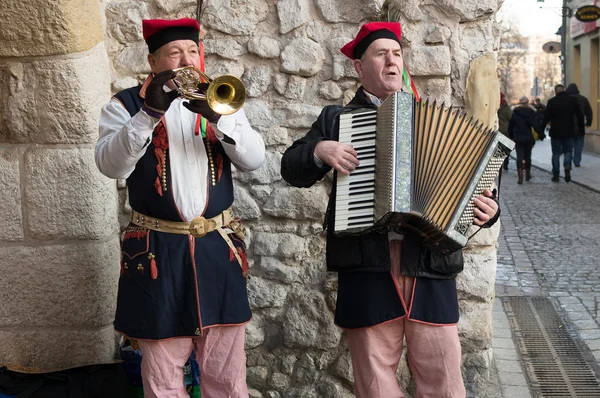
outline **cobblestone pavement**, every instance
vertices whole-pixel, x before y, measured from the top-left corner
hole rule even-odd
[[[502,230],[499,239],[496,290],[497,297],[510,296],[544,296],[551,297],[573,337],[585,343],[598,363],[600,363],[600,330],[598,317],[600,312],[600,193],[580,185],[565,182],[553,183],[549,172],[533,168],[531,181],[518,185],[513,159],[511,159],[511,169],[503,174],[500,198]],[[505,397],[509,396],[507,388],[525,387],[522,381],[506,386],[503,379],[511,379],[520,373],[520,365],[510,350],[495,357],[503,387]],[[506,327],[501,306],[494,309],[495,335],[497,327],[500,335],[494,338],[495,351],[509,343],[502,328]],[[523,380],[516,376],[514,380]]]

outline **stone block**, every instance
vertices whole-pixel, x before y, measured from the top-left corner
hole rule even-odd
[[[21,202],[21,191],[19,161],[19,152],[15,149],[0,149],[0,184],[3,188],[0,192],[0,202],[3,204],[0,207],[0,240],[7,241],[16,241],[21,240],[24,238]]]
[[[405,50],[405,58],[410,71],[413,76],[446,76],[450,75],[451,69],[451,61],[450,50],[448,46],[423,46]]]
[[[429,33],[425,39],[425,44],[445,44],[447,39],[451,36],[451,31],[448,27],[442,26],[435,26]]]
[[[95,166],[93,148],[77,149],[48,149],[32,149],[24,153],[25,187],[24,204],[27,210],[27,232],[29,236],[39,240],[72,239],[101,239],[118,233],[117,216],[117,206],[118,202],[115,182],[101,175]]]
[[[103,31],[100,13],[100,7],[97,1],[48,0],[43,2],[12,0],[3,0],[0,11],[0,57],[29,57],[67,54],[86,51],[103,41]]]
[[[327,81],[322,83],[319,92],[320,96],[328,100],[335,100],[341,98],[343,93],[341,89],[335,82],[331,81]]]
[[[164,10],[168,14],[174,13],[192,5],[197,5],[197,0],[154,0],[159,9]]]
[[[282,307],[286,298],[288,289],[285,285],[255,276],[253,276],[248,283],[248,298],[252,309],[269,308],[276,307],[274,308]]]
[[[284,346],[291,348],[316,348],[322,350],[327,350],[339,346],[341,335],[341,330],[335,326],[331,319],[333,315],[328,308],[323,294],[313,290],[305,289],[288,293],[286,306],[287,310],[283,315],[283,320]]]
[[[136,1],[124,1],[120,2],[107,2],[105,11],[107,22],[107,30],[108,36],[115,39],[120,43],[131,43],[143,40],[141,28],[142,24],[142,19],[150,18],[148,7],[148,3]],[[157,0],[158,3],[163,0]],[[174,3],[172,0],[170,3]]]
[[[224,58],[234,60],[239,59],[239,57],[247,53],[247,50],[236,41],[232,39],[204,39],[203,42],[205,50],[205,54],[216,54]]]
[[[452,102],[452,91],[450,78],[430,78],[418,77],[414,79],[421,98],[426,98],[431,101],[435,100],[439,103],[443,103],[447,106],[450,106]]]
[[[461,22],[476,20],[486,15],[490,15],[497,11],[499,7],[502,3],[497,0],[466,0],[462,1],[450,0],[442,0],[436,3],[436,6],[442,9],[442,11],[451,15],[458,14]]]
[[[302,100],[304,96],[307,83],[307,80],[308,79],[293,75],[289,77],[288,84],[284,96],[289,99],[296,100]]]
[[[128,44],[122,47],[114,59],[113,63],[116,70],[124,74],[126,73],[147,74],[151,73],[151,68],[147,60],[148,52],[148,48],[144,41],[137,41],[132,44]]]
[[[266,58],[266,59],[279,57],[280,53],[279,41],[273,38],[268,37],[264,36],[254,36],[249,40],[248,44],[248,48],[249,52],[257,55],[262,58]]]
[[[324,52],[320,45],[313,41],[307,38],[299,38],[291,41],[284,49],[281,54],[281,71],[288,73],[308,77],[316,75],[322,68],[325,58]]]
[[[272,127],[273,123],[273,115],[271,109],[271,105],[264,101],[257,99],[253,99],[251,98],[246,101],[244,105],[244,110],[249,121],[251,125],[256,128],[265,127]]]
[[[296,235],[287,233],[277,233],[257,232],[254,236],[252,248],[254,254],[265,256],[271,256],[289,258],[302,255],[306,253],[306,240]]]
[[[304,103],[289,103],[287,106],[281,109],[286,114],[281,124],[283,127],[296,128],[310,128],[317,119],[323,108],[319,106],[309,106]]]
[[[206,61],[205,70],[207,75],[214,78],[221,75],[228,74],[241,78],[244,73],[245,69],[244,65],[241,60],[231,61],[218,59],[218,57],[210,55],[206,57]]]
[[[331,56],[333,64],[332,69],[332,80],[337,81],[345,77],[359,78],[354,68],[352,61],[340,52],[340,48],[352,39],[348,37],[337,37],[332,39],[326,44]]]
[[[247,375],[246,379],[248,384],[254,387],[261,388],[266,387],[268,378],[269,372],[268,368],[264,366],[254,366],[252,367],[248,367],[246,371]]]
[[[204,19],[207,26],[216,30],[238,36],[244,36],[249,34],[249,32],[254,32],[258,24],[266,19],[268,14],[268,2],[265,0],[238,0],[236,1],[219,1],[209,2],[204,14]]]
[[[285,34],[309,21],[310,15],[310,0],[281,0],[277,2],[277,9],[280,22],[280,33]]]
[[[316,0],[315,4],[327,22],[343,22],[358,23],[364,20],[366,15],[374,15],[380,11],[385,0]]]
[[[328,189],[324,184],[320,184],[307,189],[298,189],[294,187],[287,187],[279,189],[277,195],[271,195],[264,207],[264,212],[275,217],[282,218],[287,218],[297,220],[322,220],[325,212],[328,200]]]
[[[492,251],[485,253],[464,252],[464,270],[457,276],[457,288],[459,292],[459,297],[472,300],[477,299],[481,301],[487,302],[492,300],[494,295],[496,270],[496,251]]]
[[[277,258],[273,257],[263,256],[260,262],[260,268],[266,278],[281,282],[287,284],[291,284],[297,281],[299,274],[302,269],[301,267],[292,267],[284,264]]]
[[[27,373],[44,373],[89,365],[116,362],[116,345],[114,328],[112,324],[101,328],[63,329],[50,329],[46,328],[9,330],[0,330],[0,366],[6,366],[12,370]]]
[[[258,97],[263,95],[267,90],[272,80],[273,70],[267,65],[256,65],[248,68],[244,74],[242,79],[246,87],[247,93],[249,97]]]
[[[109,241],[97,243],[84,242],[59,245],[18,246],[0,247],[0,303],[0,328],[19,328],[64,327],[75,328],[79,325],[90,327],[101,327],[112,323],[115,311],[120,255],[118,237]]]
[[[270,184],[281,179],[280,171],[282,155],[281,153],[266,152],[265,160],[262,166],[256,170],[247,172],[236,172],[235,177],[242,182],[249,182],[265,184]]]
[[[0,63],[0,90],[3,94],[0,98],[0,136],[0,142],[43,144],[95,143],[98,136],[98,121],[101,108],[110,98],[110,72],[107,55],[104,46],[100,44],[92,50],[76,58],[51,58],[30,62],[10,62]]]
[[[255,220],[260,218],[261,214],[260,208],[254,199],[247,190],[243,188],[237,184],[234,184],[234,197],[235,199],[232,207],[234,215],[239,218],[243,221],[248,220]]]
[[[251,321],[246,325],[245,336],[245,345],[246,349],[250,349],[255,348],[259,346],[264,343],[265,337],[265,333],[261,319],[255,312]]]
[[[491,303],[484,303],[467,300],[462,300],[459,302],[460,308],[460,319],[458,327],[461,343],[463,355],[489,349],[492,345],[492,330]]]

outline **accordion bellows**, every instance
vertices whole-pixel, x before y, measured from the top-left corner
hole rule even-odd
[[[492,186],[504,159],[514,147],[514,143],[498,132],[485,126],[458,109],[426,101],[416,102],[411,94],[400,92],[391,96],[377,109],[361,109],[340,115],[340,142],[352,145],[357,152],[360,166],[348,176],[336,175],[336,204],[334,228],[336,233],[362,233],[374,230],[413,230],[421,234],[427,247],[439,254],[447,254],[464,247],[467,241],[467,231],[473,223],[473,198]]]

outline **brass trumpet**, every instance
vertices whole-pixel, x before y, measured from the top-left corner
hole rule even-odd
[[[197,68],[190,66],[186,66],[172,70],[176,73],[176,77],[172,79],[178,92],[185,98],[189,100],[206,100],[210,108],[215,112],[222,115],[228,115],[234,113],[242,107],[246,98],[246,90],[242,81],[236,77],[231,75],[223,75],[211,80],[206,74]],[[209,85],[205,93],[199,90],[198,85],[202,82],[202,78]]]

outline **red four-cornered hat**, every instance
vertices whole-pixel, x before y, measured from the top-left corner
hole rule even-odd
[[[384,38],[395,40],[400,43],[402,35],[401,26],[399,22],[372,22],[363,25],[360,29],[355,39],[344,45],[341,49],[342,53],[351,59],[356,59],[361,57],[371,43],[377,39]]]
[[[142,29],[143,37],[148,45],[150,54],[163,45],[171,41],[178,40],[191,40],[197,43],[199,39],[200,25],[195,19],[187,18],[175,19],[177,20],[154,19],[142,21]]]

